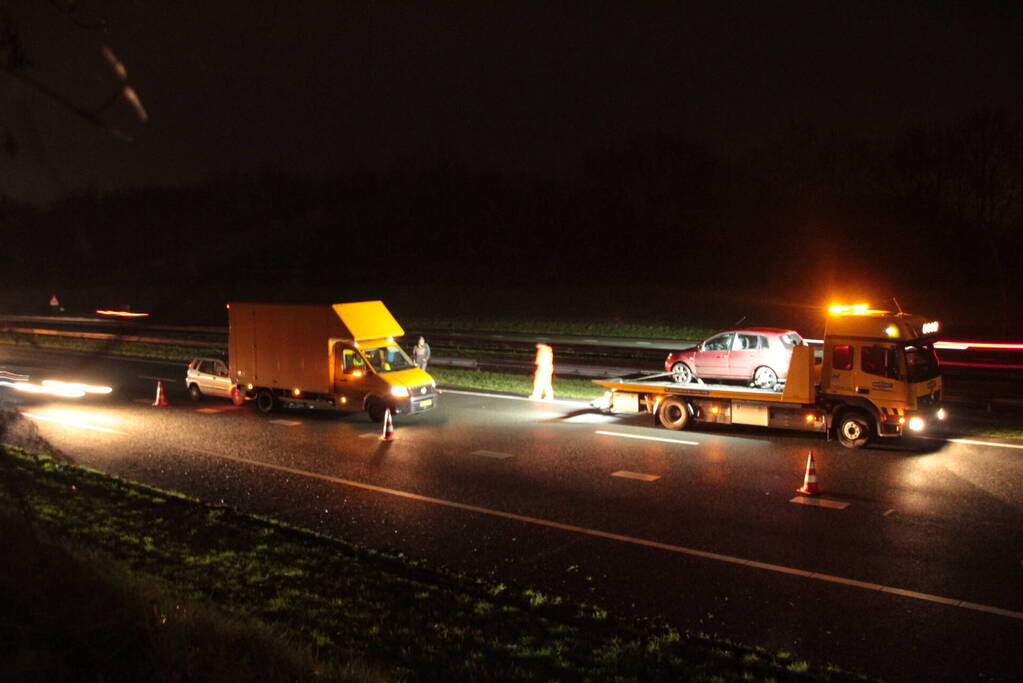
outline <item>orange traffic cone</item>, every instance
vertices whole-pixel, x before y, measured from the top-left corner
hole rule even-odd
[[[816,474],[814,457],[811,450],[808,456],[803,485],[796,492],[807,495],[819,495],[820,491],[818,487]]]
[[[381,437],[381,440],[390,441],[395,440],[393,423],[390,410],[388,407],[385,411],[383,430]]]
[[[162,385],[162,381],[158,380],[157,384],[156,393],[155,399],[152,405],[155,406],[167,406],[168,403],[165,397],[164,390]]]

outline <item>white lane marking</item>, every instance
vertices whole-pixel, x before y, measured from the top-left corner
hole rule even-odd
[[[971,445],[989,446],[1016,449],[1023,449],[1023,445],[1017,444],[1009,444],[966,439],[952,438],[954,439],[945,439],[949,442]]]
[[[634,472],[625,470],[619,470],[611,474],[611,476],[632,479],[650,482],[658,480],[661,476]]]
[[[833,500],[824,498],[812,498],[804,496],[796,496],[788,502],[826,508],[843,510],[848,507],[850,503],[842,501]]]
[[[478,450],[473,452],[470,454],[484,457],[496,459],[505,459],[513,457],[513,455],[508,453],[497,452],[486,450]]]
[[[54,418],[36,414],[24,412],[22,415],[37,420],[50,422],[68,426],[75,427],[107,433],[124,435],[125,432],[103,427],[72,421]]]
[[[196,409],[196,412],[203,413],[218,413],[232,411],[237,410],[237,408],[233,406],[223,406],[221,407],[208,407],[200,408]]]
[[[174,378],[158,377],[141,375],[137,377],[140,379],[166,382],[175,383],[182,380],[184,378]]]
[[[287,426],[294,426],[302,424],[300,421],[283,419],[272,419],[268,422]]]
[[[563,405],[575,407],[590,407],[589,401],[575,400],[556,399],[552,401],[534,401],[528,397],[503,395],[469,391],[448,389],[442,391],[446,393],[492,398],[526,401],[543,405]]]
[[[844,585],[967,609],[995,614],[1023,621],[1023,612],[1015,611],[926,593],[916,592],[848,578],[695,549],[614,533],[462,503],[340,478],[269,463],[195,449],[188,449],[213,457],[232,461],[247,465],[294,474],[359,489],[491,516],[611,540],[732,564],[802,577],[813,580]]]
[[[700,442],[689,441],[669,438],[648,436],[598,430],[594,433],[601,435],[614,436],[633,439],[646,440],[686,445],[700,445]]]
[[[583,339],[582,341],[584,342],[593,343],[599,343],[597,339]]]

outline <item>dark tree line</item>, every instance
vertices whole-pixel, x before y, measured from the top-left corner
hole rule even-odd
[[[397,281],[485,286],[530,283],[715,285],[769,290],[868,281],[894,289],[939,283],[943,286],[986,289],[1003,300],[1003,314],[1008,316],[1023,275],[1019,256],[1023,223],[1023,131],[1019,117],[1001,111],[980,111],[949,126],[919,125],[886,139],[868,139],[851,133],[792,127],[765,138],[755,147],[722,151],[670,135],[653,135],[589,153],[574,173],[549,180],[474,170],[454,162],[426,163],[409,160],[382,172],[357,171],[329,178],[306,179],[275,171],[222,177],[197,185],[80,194],[47,209],[5,203],[5,276],[61,286],[69,282],[195,284],[279,283],[291,287]]]

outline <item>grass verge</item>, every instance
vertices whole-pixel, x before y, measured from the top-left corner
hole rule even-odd
[[[569,603],[560,597],[432,570],[408,558],[373,551],[267,519],[253,517],[4,445],[0,451],[0,513],[12,561],[0,577],[0,593],[9,608],[2,624],[4,671],[22,680],[82,679],[215,680],[604,680],[627,681],[686,680],[859,680],[863,677],[696,633],[681,632],[661,623],[617,619],[595,605]]]
[[[526,395],[532,392],[532,376],[516,374],[447,367],[435,366],[429,369],[431,374],[442,387],[459,388]],[[591,400],[601,395],[604,389],[589,380],[573,378],[556,377],[552,381],[556,398],[565,398]]]

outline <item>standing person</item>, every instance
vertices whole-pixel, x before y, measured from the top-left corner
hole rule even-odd
[[[553,350],[549,345],[542,343],[536,343],[536,350],[535,364],[536,368],[534,376],[533,391],[529,398],[533,400],[552,401],[554,397],[552,385],[553,367]]]
[[[423,336],[420,336],[413,350],[413,358],[415,365],[425,371],[431,355],[430,348]]]

